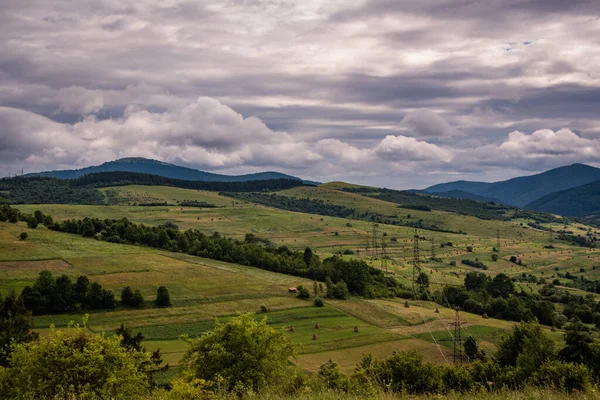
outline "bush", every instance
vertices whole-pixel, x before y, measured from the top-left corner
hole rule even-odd
[[[314,300],[314,305],[317,307],[322,307],[324,306],[324,302],[321,298],[317,297]]]
[[[267,306],[263,304],[259,307],[261,313],[267,313],[269,310]]]
[[[31,217],[27,219],[27,224],[28,228],[34,229],[37,228],[38,224],[39,224],[37,220],[35,218]]]
[[[87,335],[83,328],[76,327],[63,331],[51,330],[49,335],[33,342],[15,345],[9,359],[10,368],[4,369],[0,376],[0,387],[7,391],[2,398],[25,399],[76,398],[81,399],[104,398],[125,399],[141,397],[148,392],[148,378],[143,372],[142,364],[149,362],[150,354],[126,349],[121,346],[120,336]]]
[[[466,249],[467,252],[473,252],[473,247],[471,246],[467,246]]]
[[[566,363],[558,361],[550,361],[543,364],[531,377],[531,383],[538,386],[549,387],[569,392],[578,391],[585,391],[591,385],[592,379],[591,373],[587,367],[580,364]]]
[[[289,369],[287,360],[295,354],[292,344],[284,333],[268,325],[265,318],[261,321],[257,321],[252,313],[237,316],[226,323],[218,322],[213,330],[196,339],[187,339],[190,348],[184,358],[184,364],[190,368],[196,378],[211,380],[223,379],[223,388],[227,390],[237,387],[259,390],[267,386],[276,385],[278,380],[284,378]]]
[[[499,258],[497,254],[492,254],[491,259],[492,257],[492,261],[496,262]]]
[[[303,299],[308,299],[310,298],[310,294],[309,290],[301,285],[300,284],[297,288],[298,293],[297,296],[298,298]]]
[[[25,240],[28,238],[28,234],[26,232],[22,232],[19,236],[20,240],[24,241]]]
[[[170,297],[168,289],[164,286],[160,286],[157,291],[157,295],[156,304],[159,307],[170,307],[171,305]]]

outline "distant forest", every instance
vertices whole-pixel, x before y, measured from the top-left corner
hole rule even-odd
[[[293,179],[278,179],[259,181],[231,182],[213,182],[178,180],[148,174],[129,172],[104,172],[85,175],[74,180],[43,177],[17,177],[0,180],[0,203],[13,204],[85,204],[92,205],[105,203],[105,195],[96,188],[114,186],[133,185],[168,186],[196,190],[239,192],[248,192],[268,190],[282,190],[304,185],[302,181]]]

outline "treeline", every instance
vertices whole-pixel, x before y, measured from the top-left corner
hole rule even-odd
[[[139,185],[166,186],[197,190],[237,192],[246,192],[272,190],[282,190],[304,185],[302,181],[293,179],[279,179],[236,182],[213,182],[178,180],[149,174],[129,172],[103,172],[99,173],[88,174],[76,179],[62,179],[46,177],[17,177],[0,179],[0,203],[13,204],[82,204],[93,205],[106,203],[104,193],[96,189],[102,187],[130,185],[135,184]]]
[[[187,189],[214,191],[241,192],[247,192],[271,190],[282,190],[305,185],[302,181],[297,179],[278,179],[247,181],[233,182],[195,181],[168,178],[156,175],[132,172],[104,172],[88,174],[68,181],[74,187],[103,187],[133,185],[164,186],[169,186]]]
[[[0,203],[15,204],[85,204],[92,205],[104,203],[104,195],[97,189],[86,187],[78,187],[72,186],[69,180],[65,180],[45,177],[15,177],[8,179],[0,179]]]
[[[60,222],[53,222],[51,218],[40,213],[41,217],[49,221],[46,227],[55,231],[68,233],[110,242],[140,245],[176,252],[182,252],[197,256],[254,267],[324,282],[329,278],[335,285],[343,281],[352,295],[375,297],[395,295],[404,289],[394,278],[385,276],[381,270],[372,267],[363,261],[354,259],[348,260],[335,256],[322,260],[308,249],[303,252],[292,250],[285,246],[278,247],[268,240],[258,238],[248,233],[243,241],[225,237],[217,233],[207,235],[195,229],[190,229],[183,232],[176,227],[164,226],[149,226],[134,223],[125,218],[121,219],[104,219],[90,218],[65,220]],[[16,209],[5,206],[12,214],[19,213]]]
[[[343,191],[360,194],[397,204],[403,207],[408,206],[412,208],[417,207],[423,207],[424,209],[445,211],[465,215],[469,215],[488,220],[497,220],[506,221],[510,219],[505,213],[513,208],[504,205],[493,203],[485,203],[467,199],[445,198],[439,197],[407,191],[396,190],[384,188],[377,188],[360,187],[356,188],[342,188]]]
[[[113,292],[104,288],[96,281],[90,282],[87,276],[79,276],[74,283],[70,277],[64,274],[55,278],[50,271],[45,270],[40,272],[39,276],[32,286],[26,286],[21,293],[21,297],[26,308],[30,310],[35,314],[78,312],[82,310],[113,309],[117,307],[117,302]]]
[[[389,216],[369,211],[360,211],[355,209],[340,205],[333,204],[319,199],[301,198],[263,193],[228,193],[224,192],[220,195],[228,196],[240,200],[268,206],[281,209],[288,211],[300,212],[333,217],[354,219],[378,223],[416,228],[449,233],[464,233],[461,231],[454,231],[441,228],[434,224],[428,224],[422,219],[412,219],[409,214],[404,221],[395,215]]]
[[[501,273],[492,278],[486,274],[479,272],[470,272],[466,274],[463,286],[445,286],[442,290],[433,294],[433,298],[437,302],[461,309],[465,311],[489,317],[514,321],[531,321],[535,319],[545,325],[560,328],[570,319],[576,316],[586,323],[595,323],[600,329],[600,302],[596,302],[593,295],[579,296],[571,294],[565,290],[558,289],[552,284],[547,284],[536,294],[516,291],[513,280],[505,274]],[[562,312],[554,306],[554,302],[561,305]]]

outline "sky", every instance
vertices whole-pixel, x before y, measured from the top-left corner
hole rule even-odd
[[[600,1],[592,0],[311,0],[295,1],[273,0],[208,1],[188,0],[2,0],[0,11],[0,175],[89,166],[124,157],[145,157],[213,172],[235,174],[274,170],[322,182],[338,180],[394,188],[422,188],[437,183],[461,179],[495,181],[579,162],[600,167]]]

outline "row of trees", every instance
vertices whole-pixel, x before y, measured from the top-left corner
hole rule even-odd
[[[21,291],[20,299],[24,307],[36,314],[75,312],[83,310],[108,309],[114,309],[118,305],[113,292],[102,287],[97,281],[91,282],[87,276],[79,276],[74,283],[68,275],[63,274],[55,278],[50,271],[45,270],[40,272],[39,276],[32,286],[27,286]],[[125,306],[138,307],[144,306],[145,300],[139,289],[133,290],[129,285],[121,291],[121,304]],[[164,286],[160,286],[157,291],[156,306],[161,307],[167,307],[172,306],[168,289]]]
[[[278,247],[268,240],[258,238],[249,233],[243,241],[235,240],[223,236],[218,233],[207,235],[195,229],[180,231],[176,226],[149,226],[134,223],[125,218],[121,219],[107,219],[85,218],[77,220],[73,219],[49,224],[49,229],[117,243],[136,244],[177,252],[182,252],[197,256],[241,264],[324,282],[329,278],[334,285],[344,281],[350,294],[362,296],[375,297],[395,295],[403,288],[394,278],[384,275],[381,270],[371,267],[363,261],[354,259],[350,260],[335,256],[322,260],[309,249],[303,252],[292,250],[285,246]],[[51,221],[51,217],[43,216],[46,220]],[[12,213],[16,209],[10,208]]]
[[[196,399],[214,399],[218,388],[223,395],[247,392],[285,394],[336,392],[342,396],[373,398],[377,393],[423,395],[512,390],[535,386],[568,392],[589,390],[600,381],[600,346],[581,323],[576,321],[568,325],[564,337],[565,346],[560,348],[539,324],[533,322],[518,324],[499,342],[497,354],[453,365],[440,365],[427,362],[416,351],[396,352],[381,361],[365,354],[351,375],[343,374],[336,363],[331,360],[320,367],[317,374],[306,374],[288,360],[296,356],[295,348],[284,333],[268,325],[266,319],[259,320],[252,314],[244,314],[216,324],[214,329],[195,339],[187,339],[189,347],[181,363],[181,371],[171,382],[170,390],[152,387],[150,376],[160,363],[160,355],[148,353],[141,345],[141,335],[132,335],[130,330],[122,326],[115,336],[93,335],[78,327],[62,331],[51,331],[48,336],[22,343],[12,342],[6,368],[0,366],[0,398],[39,398]]]
[[[559,327],[565,325],[570,318],[577,317],[587,323],[597,323],[600,328],[600,302],[596,302],[593,295],[579,296],[571,294],[565,290],[558,289],[552,284],[545,285],[537,294],[522,291],[517,292],[512,279],[505,274],[501,273],[492,278],[486,274],[478,272],[470,272],[466,274],[463,286],[446,286],[431,296],[439,303],[459,307],[465,311],[496,318],[515,321],[531,321],[535,319],[545,325]],[[562,304],[562,313],[557,310],[555,303]]]

